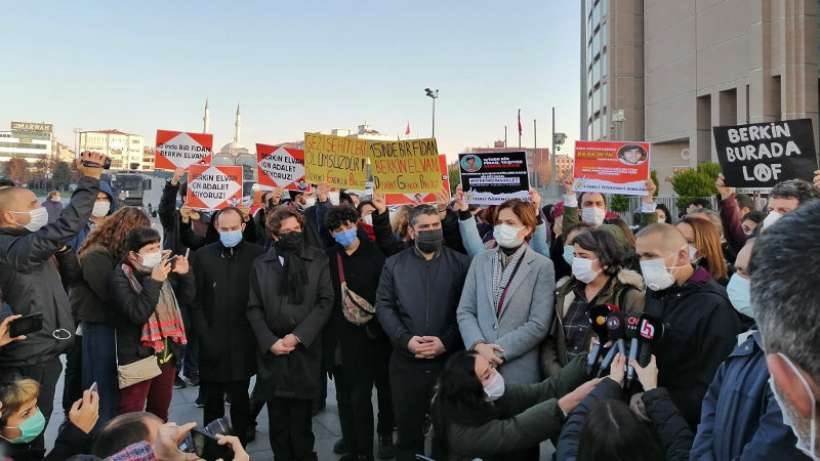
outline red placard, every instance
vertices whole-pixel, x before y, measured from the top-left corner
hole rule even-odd
[[[408,205],[416,203],[436,203],[436,193],[420,194],[385,194],[385,200],[387,205]],[[449,175],[447,165],[446,155],[440,154],[439,156],[439,160],[442,176],[442,188],[446,187],[448,191],[450,190]]]
[[[271,189],[278,187],[287,190],[304,190],[306,186],[304,179],[304,150],[274,145],[256,144],[257,156],[258,184],[264,189]]]
[[[174,171],[178,168],[186,169],[192,165],[211,165],[213,137],[211,134],[182,132],[167,130],[157,130],[156,138],[155,169]]]
[[[188,181],[186,202],[187,206],[195,209],[212,211],[242,204],[243,166],[225,166],[191,165],[188,171],[189,177]]]
[[[637,195],[642,196],[647,194],[646,181],[649,177],[650,153],[650,144],[641,142],[576,141],[575,146],[574,175],[574,189],[579,192],[597,192],[607,194]]]

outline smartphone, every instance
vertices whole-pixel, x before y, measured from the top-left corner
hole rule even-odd
[[[13,321],[9,325],[9,335],[13,338],[19,336],[28,334],[39,331],[43,328],[43,317],[42,313],[36,313],[27,315]]]
[[[179,255],[174,255],[167,259],[167,260],[170,264],[171,270],[174,270],[176,265],[176,260],[178,256]]]
[[[233,451],[229,445],[219,445],[215,435],[211,434],[207,429],[194,428],[179,446],[180,450],[186,453],[193,453],[202,458],[209,461],[219,459],[227,460],[233,459],[234,455]]]
[[[89,389],[90,392],[98,392],[98,385],[96,381],[94,382],[93,382]]]
[[[90,167],[97,167],[101,166],[98,163],[86,160],[82,160],[81,163],[83,166]],[[106,157],[102,166],[103,169],[107,170],[111,168],[112,162],[111,158],[110,157]]]

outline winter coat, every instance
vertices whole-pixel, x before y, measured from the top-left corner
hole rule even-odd
[[[699,267],[690,279],[681,286],[675,284],[659,293],[648,289],[645,298],[645,312],[661,320],[664,325],[664,334],[659,344],[653,346],[659,372],[658,385],[667,389],[672,399],[694,431],[700,419],[702,402],[707,389],[713,380],[719,366],[735,347],[738,330],[737,317],[724,289],[714,281],[709,273]]]
[[[83,227],[71,241],[70,244],[71,248],[75,251],[79,250],[82,245],[91,231],[92,229],[92,225],[89,214],[89,218],[85,222]],[[105,193],[108,197],[110,201],[110,209],[107,216],[109,216],[118,209],[118,202],[110,184],[107,180],[104,179],[99,181],[99,191]]]
[[[512,384],[507,387],[503,396],[493,403],[503,418],[494,419],[478,426],[467,426],[451,422],[448,428],[447,438],[450,461],[461,460],[470,460],[479,457],[486,461],[500,461],[509,459],[504,453],[521,451],[537,446],[543,441],[557,437],[561,430],[565,418],[557,402],[564,395],[572,391],[587,379],[585,371],[585,355],[576,358],[556,375],[542,382],[531,384]]]
[[[692,443],[693,433],[672,402],[666,389],[662,388],[656,388],[647,392],[642,393],[641,397],[646,415],[657,434],[665,455],[662,461],[685,461],[689,459],[689,449]],[[573,461],[577,458],[581,433],[590,410],[599,402],[609,400],[620,400],[623,394],[620,385],[611,379],[605,378],[595,388],[570,414],[561,432],[555,456],[558,461]]]
[[[325,366],[327,370],[331,370],[336,361],[336,350],[338,345],[356,344],[366,340],[370,347],[389,350],[390,346],[384,333],[375,317],[363,325],[355,325],[345,318],[343,312],[340,280],[337,259],[337,255],[341,255],[346,283],[349,289],[375,306],[376,293],[385,258],[375,243],[359,237],[360,245],[352,255],[348,255],[342,247],[337,244],[327,250],[330,272],[334,293],[333,313],[325,329],[323,338]],[[342,347],[343,354],[347,347]]]
[[[325,223],[325,218],[328,211],[332,206],[330,201],[320,202],[317,201],[315,205],[304,210],[305,234],[305,240],[307,244],[323,250],[331,247],[335,244],[335,240],[326,228]]]
[[[555,296],[555,314],[549,330],[549,335],[541,345],[541,370],[544,376],[550,376],[555,373],[568,362],[564,324],[564,320],[570,307],[575,300],[575,289],[582,289],[585,285],[573,277],[566,277],[558,281]],[[604,287],[595,300],[595,305],[613,304],[618,306],[622,312],[641,314],[644,310],[644,284],[642,276],[636,272],[626,269],[621,269],[616,276]],[[594,334],[590,328],[587,334],[586,344],[589,344]]]
[[[55,223],[47,225],[33,233],[21,228],[0,228],[0,288],[4,302],[11,306],[13,313],[24,315],[35,313],[43,313],[43,329],[27,335],[26,341],[11,343],[0,349],[0,367],[17,367],[37,364],[48,361],[69,349],[72,341],[55,339],[52,333],[59,328],[74,333],[74,321],[71,315],[70,303],[53,256],[71,240],[88,220],[97,194],[99,181],[85,176],[80,180],[69,204]]]
[[[261,400],[269,400],[274,397],[297,399],[314,399],[319,395],[322,360],[322,330],[330,317],[334,299],[327,258],[322,251],[306,244],[297,254],[306,267],[307,281],[304,291],[304,300],[300,305],[289,302],[288,296],[279,294],[279,289],[282,278],[287,276],[274,247],[255,260],[250,278],[250,290],[247,314],[258,346],[257,363],[257,391]],[[295,350],[286,355],[276,356],[270,350],[275,342],[291,333],[301,340]]]
[[[106,324],[110,324],[112,314],[110,284],[110,279],[117,264],[109,250],[103,246],[94,244],[84,252],[80,265],[80,282],[71,290],[70,295],[72,310],[79,321]]]
[[[493,289],[493,261],[498,258],[499,250],[486,250],[473,259],[466,278],[457,313],[459,328],[466,349],[473,349],[478,343],[497,344],[503,348],[503,363],[499,370],[507,383],[514,384],[527,384],[540,381],[539,346],[546,336],[553,317],[554,269],[550,260],[526,246],[518,269],[508,286],[500,318],[497,314]]]
[[[114,315],[112,323],[116,330],[116,337],[118,365],[125,365],[155,354],[154,348],[143,346],[140,340],[143,326],[155,312],[163,283],[152,279],[149,273],[136,271],[132,272],[143,289],[137,294],[119,263],[114,270],[110,283],[110,288]],[[190,271],[184,275],[173,273],[169,275],[168,282],[171,283],[178,303],[191,303],[195,295],[194,274]],[[183,350],[182,345],[172,341],[167,341],[175,360],[179,361]]]
[[[208,245],[196,251],[190,258],[196,281],[196,298],[191,307],[191,315],[194,326],[193,330],[199,339],[200,378],[206,382],[228,382],[244,380],[254,374],[256,367],[253,332],[245,314],[248,304],[251,269],[256,258],[265,253],[263,247],[243,241],[233,248],[226,248],[219,242]]]
[[[470,260],[468,256],[444,246],[429,262],[413,246],[387,259],[383,268],[376,298],[376,311],[380,324],[389,338],[395,351],[411,361],[430,360],[417,358],[406,348],[412,336],[432,336],[440,338],[447,352],[432,360],[442,361],[452,352],[464,349],[456,318],[456,311],[469,267]]]
[[[691,460],[791,460],[808,459],[795,447],[796,439],[791,429],[783,423],[782,411],[774,397],[769,384],[769,376],[760,333],[755,330],[740,344],[721,365],[704,398],[701,419],[691,452]]]

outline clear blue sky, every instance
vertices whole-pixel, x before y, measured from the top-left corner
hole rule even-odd
[[[533,145],[532,119],[538,119],[538,145],[548,145],[550,133],[550,106],[557,106],[557,130],[569,134],[566,153],[579,132],[579,2],[566,0],[446,0],[383,1],[303,0],[230,2],[158,1],[128,2],[81,1],[7,5],[0,40],[3,45],[3,70],[0,74],[0,129],[6,129],[11,120],[52,122],[60,141],[73,146],[72,128],[96,129],[115,128],[144,135],[152,146],[156,128],[200,131],[204,97],[210,98],[211,126],[217,148],[232,139],[235,105],[242,103],[242,143],[276,143],[300,139],[304,131],[352,128],[365,120],[374,128],[391,135],[402,133],[408,120],[414,136],[425,137],[430,135],[430,99],[424,96],[424,87],[440,88],[436,126],[439,149],[453,156],[467,146],[483,146],[503,137],[504,124],[509,126],[509,145],[517,145],[516,110],[522,108],[525,146]]]

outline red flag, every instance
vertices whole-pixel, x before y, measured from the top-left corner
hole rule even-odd
[[[410,127],[409,121],[408,121],[406,126],[405,133],[404,133],[406,136],[410,135],[411,132]]]
[[[519,136],[521,136],[523,132],[523,127],[521,121],[521,116],[520,111],[521,113],[521,109],[518,109],[518,130]]]

